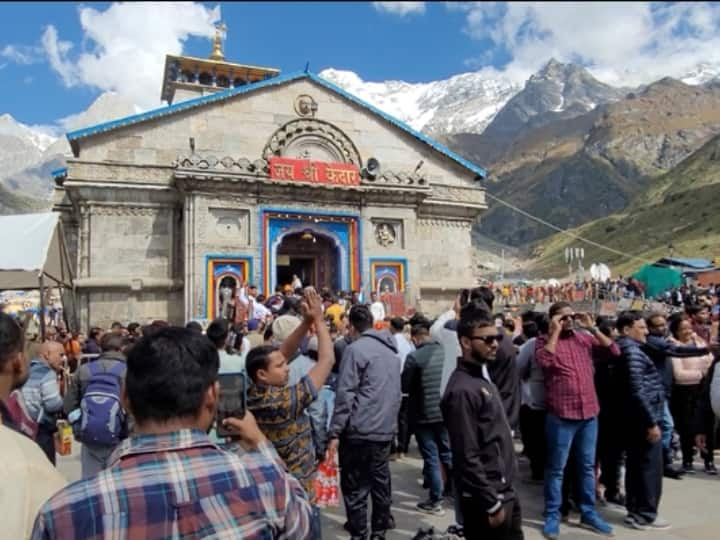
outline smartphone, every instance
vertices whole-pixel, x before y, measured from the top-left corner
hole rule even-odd
[[[219,438],[230,437],[237,435],[232,429],[223,425],[223,420],[228,417],[243,418],[247,407],[247,378],[245,372],[238,372],[234,373],[223,373],[218,376],[220,388],[215,423],[216,421],[216,432]]]

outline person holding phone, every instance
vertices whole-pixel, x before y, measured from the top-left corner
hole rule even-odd
[[[609,348],[609,354],[615,357],[621,355],[617,344],[600,332],[589,313],[575,314],[571,305],[566,302],[557,302],[550,307],[549,314],[551,320],[549,336],[539,336],[536,342],[536,358],[544,373],[546,393],[546,419],[547,459],[545,475],[545,522],[542,535],[551,540],[559,537],[560,513],[563,477],[571,447],[575,447],[579,471],[578,485],[581,526],[601,534],[610,535],[613,529],[600,516],[595,507],[596,498],[594,470],[598,429],[599,404],[594,383],[593,359],[593,348]]]
[[[246,372],[252,383],[248,391],[248,408],[256,417],[261,430],[273,444],[289,470],[300,482],[312,501],[314,494],[314,479],[317,469],[316,451],[314,447],[310,419],[305,411],[317,397],[331,371],[334,361],[333,345],[324,318],[320,295],[311,287],[307,287],[300,308],[303,316],[302,321],[279,346],[261,346],[250,351],[246,360]],[[318,340],[318,361],[296,385],[288,385],[290,369],[288,359],[293,357],[312,326],[315,330]],[[318,538],[320,530],[319,513],[316,507],[312,538]]]
[[[253,540],[272,538],[307,539],[311,529],[312,509],[299,482],[286,472],[285,466],[249,412],[242,418],[228,418],[224,420],[244,448],[231,451],[221,449],[208,438],[207,433],[215,418],[219,395],[217,350],[206,337],[184,328],[164,327],[143,338],[129,351],[123,398],[136,423],[132,435],[121,443],[110,458],[108,467],[95,476],[75,482],[55,495],[41,508],[34,525],[31,539],[111,538],[167,538],[181,536],[185,538],[217,537]]]

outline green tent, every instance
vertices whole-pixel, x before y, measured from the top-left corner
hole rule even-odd
[[[673,268],[663,266],[645,265],[637,272],[632,276],[645,285],[645,293],[646,297],[654,297],[664,292],[668,289],[681,286],[683,282],[682,274],[680,270]]]

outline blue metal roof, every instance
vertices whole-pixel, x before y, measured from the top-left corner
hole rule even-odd
[[[704,259],[696,258],[683,258],[667,257],[660,259],[660,263],[697,269],[705,269],[714,267],[712,261]]]
[[[78,140],[94,135],[151,120],[221,101],[268,87],[279,85],[296,80],[306,78],[336,93],[370,111],[463,166],[463,167],[486,179],[487,175],[486,170],[472,163],[443,145],[415,130],[407,124],[388,114],[330,82],[311,72],[301,71],[273,77],[262,81],[233,88],[159,108],[81,129],[69,132],[66,136],[76,157],[79,151]]]

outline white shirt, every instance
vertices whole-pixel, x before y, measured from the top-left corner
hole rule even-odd
[[[375,322],[384,320],[386,315],[384,303],[377,301],[371,304],[370,309],[372,315]]]
[[[252,301],[253,309],[253,319],[264,320],[267,316],[271,314],[271,311],[264,305],[258,302],[253,299]]]
[[[21,539],[30,538],[34,522],[40,507],[53,495],[66,485],[67,481],[50,463],[38,445],[28,438],[0,424],[0,478],[2,482],[0,489],[0,507],[3,513],[2,538]]]
[[[408,354],[415,350],[415,348],[411,342],[401,333],[398,333],[393,336],[397,346],[398,351],[397,356],[400,361],[400,369],[401,373],[404,368],[404,364],[406,360]]]

